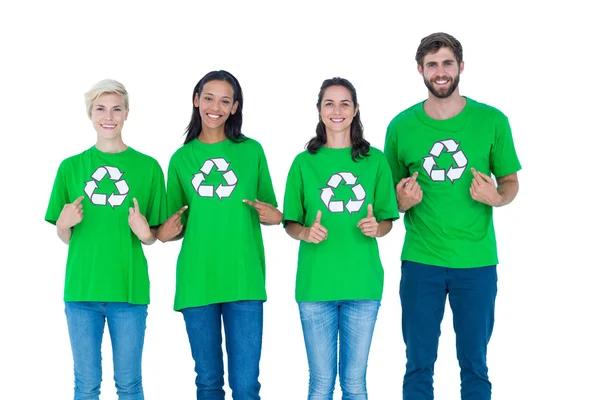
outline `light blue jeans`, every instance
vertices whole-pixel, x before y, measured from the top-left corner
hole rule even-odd
[[[310,378],[308,400],[332,400],[338,367],[338,334],[339,336],[339,374],[343,400],[368,400],[366,385],[367,362],[380,302],[369,300],[348,300],[344,301],[308,302],[298,302],[309,366]]]
[[[74,362],[75,387],[74,392],[74,400],[99,400],[102,376],[101,357],[101,346],[105,322],[107,321],[112,345],[115,383],[119,400],[144,400],[141,371],[142,353],[146,325],[147,305],[139,305],[117,302],[65,302],[65,310]]]

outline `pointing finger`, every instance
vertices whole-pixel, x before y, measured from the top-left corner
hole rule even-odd
[[[243,199],[245,200],[241,200],[245,203],[255,208],[256,209],[258,205],[258,204],[250,200]]]
[[[322,214],[320,210],[319,209],[316,216],[315,223],[321,224],[320,223]]]
[[[139,211],[139,206],[138,202],[136,198],[133,198],[134,207],[134,211],[139,213],[140,209]]]
[[[84,197],[85,196],[81,196],[79,197],[71,204],[75,205],[79,205],[82,201]]]
[[[367,217],[373,217],[373,209],[372,204],[368,204],[367,211],[368,211],[367,213]]]
[[[178,211],[177,212],[175,215],[179,216],[189,207],[186,205],[184,206]]]

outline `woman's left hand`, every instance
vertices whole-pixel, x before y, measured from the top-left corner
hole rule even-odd
[[[283,218],[283,214],[279,210],[268,203],[258,200],[252,201],[243,199],[243,202],[253,207],[258,212],[259,218],[261,223],[265,225],[275,225],[280,224]]]
[[[360,220],[357,226],[359,227],[364,235],[371,237],[376,237],[378,231],[379,225],[373,214],[373,209],[371,204],[368,204],[368,212],[367,217]]]
[[[145,217],[141,214],[139,209],[139,205],[136,199],[134,197],[133,201],[135,206],[129,208],[129,215],[128,219],[129,225],[131,229],[142,242],[147,244],[152,242],[155,240],[155,236],[151,231],[148,223]]]

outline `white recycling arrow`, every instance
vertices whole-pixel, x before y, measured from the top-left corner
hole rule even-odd
[[[198,194],[202,197],[213,197],[214,193],[214,187],[211,185],[201,185],[200,187],[199,185]]]
[[[119,169],[115,167],[105,166],[110,176],[110,179],[115,181],[120,179],[123,174]]]
[[[116,206],[120,206],[124,201],[127,196],[126,194],[120,195],[122,194],[116,194],[112,193],[108,198],[108,202],[113,209]]]
[[[86,182],[86,187],[85,185],[84,191],[90,200],[92,196],[94,191],[94,190],[98,188],[96,181],[93,180]]]
[[[444,181],[445,179],[445,170],[433,170],[430,175],[432,180],[435,181]]]
[[[225,186],[221,184],[219,184],[219,185],[215,192],[216,192],[217,196],[221,199],[225,197],[229,197],[235,187],[236,186]]]
[[[115,182],[115,186],[117,189],[120,195],[125,195],[129,192],[129,188],[127,183],[123,180],[122,180]]]
[[[327,183],[327,186],[334,188],[337,188],[342,179],[341,175],[337,174],[333,174],[335,175],[332,175]]]
[[[349,212],[351,214],[360,210],[363,204],[363,200],[357,201],[351,199],[347,201],[346,208]]]
[[[211,171],[214,164],[212,160],[211,159],[207,159],[209,160],[206,160],[200,170],[205,174],[208,175]]]
[[[223,177],[229,185],[235,185],[237,182],[237,177],[232,169],[223,174]],[[228,163],[227,166],[229,165]]]
[[[430,154],[434,156],[435,157],[439,157],[444,148],[444,145],[440,142],[436,142],[433,146],[430,152]]]
[[[447,173],[447,176],[450,181],[453,182],[461,177],[466,167],[454,168],[451,165]]]
[[[343,178],[347,185],[348,184],[352,184],[352,185],[356,183],[357,177],[355,177],[352,173],[348,172],[342,172],[338,174]]]
[[[192,185],[197,193],[201,184],[205,179],[204,174],[200,172],[200,173],[195,174],[192,180]]]
[[[322,189],[321,198],[324,203],[328,208],[330,203],[331,199],[334,195],[332,188],[328,187]]]
[[[212,161],[216,166],[218,171],[227,171],[228,167],[229,167],[230,163],[226,163],[228,162],[223,158],[214,158],[216,159],[212,159]]]
[[[467,161],[468,161],[462,150],[461,150],[457,152],[452,156],[458,167],[464,167],[467,165]]]
[[[104,168],[106,167],[100,167],[92,174],[92,178],[96,181],[98,182],[102,180],[107,173],[108,171]]]
[[[437,165],[434,158],[431,156],[429,156],[424,158],[423,166],[429,176],[430,176],[434,166]]]
[[[107,198],[106,194],[93,194],[90,199],[94,205],[106,205],[106,200],[107,202],[106,196]]]
[[[328,209],[332,212],[343,212],[344,210],[344,202],[342,201],[331,201],[329,204]]]
[[[458,143],[456,143],[453,139],[449,139],[441,142],[444,146],[450,152],[455,152],[458,148]]]

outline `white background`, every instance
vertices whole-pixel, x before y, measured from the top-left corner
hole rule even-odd
[[[499,108],[509,117],[523,170],[518,174],[522,189],[514,203],[495,212],[500,257],[496,323],[488,354],[494,399],[591,399],[599,395],[595,383],[599,376],[598,315],[598,233],[597,160],[600,130],[594,116],[598,111],[598,33],[592,13],[577,0],[554,5],[549,2],[386,2],[372,1],[214,2],[167,3],[31,1],[7,2],[0,6],[0,113],[2,190],[0,205],[4,213],[0,258],[0,399],[72,399],[72,362],[62,301],[66,248],[43,218],[59,161],[93,145],[96,135],[85,113],[83,94],[94,82],[108,77],[122,81],[130,92],[131,110],[124,131],[125,143],[156,158],[165,170],[170,156],[180,145],[190,116],[192,91],[197,81],[211,69],[229,69],[241,82],[245,97],[243,133],[261,142],[266,151],[278,200],[282,203],[286,174],[293,158],[314,133],[317,117],[315,106],[321,81],[334,76],[347,77],[357,88],[366,138],[382,150],[387,123],[400,111],[425,98],[426,92],[413,57],[421,38],[434,31],[447,31],[463,43],[465,67],[460,86],[461,94]],[[279,227],[264,228],[268,275],[261,377],[263,400],[306,399],[308,370],[294,292],[297,244]],[[146,399],[195,399],[193,364],[181,314],[172,311],[177,243],[155,245],[147,249],[152,286],[143,368]],[[399,285],[399,255],[405,229],[398,222],[390,234],[379,242],[386,275],[383,299],[371,350],[367,381],[371,399],[400,399],[405,359],[400,324]],[[435,380],[436,399],[459,399],[459,373],[455,352],[450,309],[443,322]],[[103,399],[115,399],[109,338],[105,335]]]

